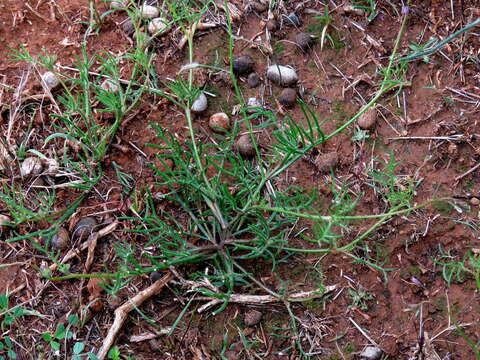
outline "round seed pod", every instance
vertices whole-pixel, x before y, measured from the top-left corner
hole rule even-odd
[[[298,76],[295,70],[289,67],[280,65],[273,65],[268,67],[267,72],[267,78],[274,83],[281,86],[290,86],[294,84],[298,81]]]
[[[52,90],[59,86],[60,82],[57,76],[52,72],[49,71],[42,74],[41,79],[41,83],[42,85],[45,89]]]
[[[256,153],[254,145],[251,140],[250,135],[251,134],[245,134],[240,136],[237,140],[235,144],[237,150],[242,156],[247,157],[251,157],[255,155]]]
[[[126,8],[128,4],[129,0],[124,0],[120,1],[112,1],[110,4],[110,8],[113,9],[122,10],[126,9]]]
[[[242,75],[250,73],[252,70],[254,65],[254,61],[252,57],[249,55],[242,55],[238,56],[233,57],[233,70],[235,74]]]
[[[143,5],[140,9],[140,13],[143,18],[147,19],[151,19],[156,18],[159,16],[159,12],[158,8],[153,6],[147,5]]]
[[[28,157],[23,161],[21,166],[20,171],[21,176],[38,175],[42,172],[43,166],[40,159],[37,157]]]
[[[199,113],[203,112],[207,109],[208,103],[208,102],[207,98],[203,92],[202,92],[193,103],[191,107],[191,111],[195,113]]]
[[[127,36],[132,36],[135,32],[135,27],[131,19],[129,17],[122,22],[122,29]]]
[[[362,114],[357,121],[358,126],[362,129],[365,130],[369,130],[373,128],[375,126],[377,114],[375,109],[371,107],[371,108],[367,109],[367,111]]]
[[[59,230],[51,239],[51,246],[59,250],[64,250],[69,247],[70,243],[70,237],[68,231],[64,228],[63,227],[59,229]]]
[[[230,120],[227,114],[223,113],[217,113],[212,115],[209,120],[209,125],[212,130],[216,132],[223,133],[229,130],[230,128]]]
[[[162,278],[162,273],[155,271],[151,273],[150,274],[149,276],[152,282],[153,280],[154,282]]]
[[[94,232],[95,229],[98,224],[97,220],[93,217],[85,217],[80,220],[76,225],[74,229],[74,236],[76,236],[79,240],[83,240],[87,239],[90,235],[90,234]]]
[[[300,32],[295,36],[294,41],[297,45],[298,47],[304,51],[308,50],[310,47],[312,43],[312,39],[311,35],[303,32]]]
[[[279,103],[287,107],[290,107],[294,105],[296,101],[297,93],[295,89],[289,88],[285,88],[281,93],[279,97]]]
[[[257,73],[253,72],[248,76],[247,81],[247,82],[250,88],[256,88],[260,83],[260,79]]]
[[[166,34],[170,29],[168,22],[169,21],[163,18],[159,17],[155,18],[149,23],[148,28],[148,32],[152,35],[158,36]]]

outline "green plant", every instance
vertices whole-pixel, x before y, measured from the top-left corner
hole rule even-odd
[[[17,359],[17,355],[14,349],[14,345],[13,342],[9,336],[4,336],[2,341],[0,341],[0,354],[6,354],[7,358],[10,359]],[[6,360],[6,359],[4,355],[0,355],[0,360]]]
[[[347,307],[351,308],[355,308],[357,307],[363,310],[367,310],[368,306],[367,302],[374,299],[374,295],[368,294],[364,288],[360,286],[357,290],[356,290],[349,288],[348,291],[349,294],[352,299],[352,303]]]
[[[480,287],[480,256],[471,250],[467,251],[461,260],[454,260],[455,258],[450,251],[445,252],[443,248],[439,244],[440,260],[432,259],[433,262],[442,267],[442,275],[449,286],[454,282],[464,283],[470,275],[474,279],[478,290]]]
[[[353,2],[352,3],[355,9],[360,9],[366,11],[368,14],[368,18],[367,18],[369,22],[373,21],[378,14],[376,0],[353,0]]]

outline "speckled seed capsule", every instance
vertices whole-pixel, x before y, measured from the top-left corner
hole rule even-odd
[[[251,141],[250,134],[244,134],[246,135],[241,135],[237,140],[235,145],[237,150],[242,156],[246,157],[250,157],[254,156],[256,152],[255,149],[253,142]]]
[[[43,166],[40,159],[37,157],[27,157],[22,163],[20,170],[20,172],[21,176],[38,175],[42,172]]]
[[[51,242],[51,246],[59,250],[64,250],[69,247],[70,242],[70,238],[69,234],[67,230],[63,228],[60,228],[58,232],[52,237]]]
[[[298,81],[298,76],[295,70],[289,67],[280,65],[273,65],[267,68],[267,78],[274,83],[281,86],[290,86],[294,84]]]
[[[44,73],[41,77],[41,81],[42,85],[45,89],[52,90],[56,88],[60,83],[60,82],[57,76],[52,72],[49,71]]]
[[[227,114],[223,113],[216,113],[211,116],[209,120],[209,125],[212,130],[219,133],[224,133],[224,132],[229,130],[230,128],[230,120]]]
[[[168,20],[158,17],[160,18],[155,18],[149,23],[148,28],[148,32],[152,35],[158,36],[166,34],[168,32],[169,28]]]
[[[86,217],[82,219],[76,224],[74,231],[74,234],[78,239],[83,240],[87,239],[90,235],[90,234],[94,232],[97,225],[98,225],[97,220],[93,217]]]
[[[143,5],[140,9],[140,13],[143,18],[147,19],[151,19],[155,18],[159,16],[159,11],[156,7],[148,5]]]
[[[208,105],[208,101],[207,98],[203,92],[202,92],[193,103],[191,108],[192,112],[196,113],[200,113],[206,110]]]

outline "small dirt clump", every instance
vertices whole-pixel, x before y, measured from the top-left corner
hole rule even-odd
[[[321,154],[316,157],[314,161],[315,165],[320,172],[326,172],[335,167],[338,163],[338,153],[334,151],[334,152],[327,153],[325,154]]]
[[[297,95],[296,90],[292,88],[285,88],[281,93],[279,97],[279,103],[287,107],[292,107],[295,103]]]
[[[76,224],[74,231],[74,236],[75,236],[80,240],[84,240],[88,238],[90,234],[94,232],[95,228],[98,224],[97,220],[93,217],[86,217],[82,219]]]
[[[251,327],[256,325],[261,321],[262,317],[262,312],[255,310],[251,310],[247,312],[246,311],[244,318],[244,322],[246,326]]]
[[[211,116],[209,120],[209,125],[212,130],[219,133],[223,133],[229,130],[230,128],[230,120],[227,114],[223,113],[216,113]]]
[[[361,115],[358,120],[357,123],[360,128],[364,130],[369,130],[373,128],[375,126],[376,122],[376,110],[373,108],[369,108],[366,112]]]
[[[254,62],[253,58],[249,55],[242,55],[238,56],[235,56],[232,61],[233,65],[233,72],[238,75],[244,75],[249,73],[253,70]]]

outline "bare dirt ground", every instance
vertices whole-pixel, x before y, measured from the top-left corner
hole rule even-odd
[[[386,210],[380,196],[368,183],[367,169],[378,168],[393,155],[399,164],[395,173],[416,182],[415,203],[447,196],[457,200],[396,217],[379,228],[354,255],[374,259],[386,269],[386,279],[381,271],[340,254],[318,255],[293,255],[278,264],[274,272],[260,262],[245,260],[242,265],[274,290],[305,291],[317,288],[319,284],[336,287],[324,297],[290,305],[298,321],[298,329],[293,331],[285,304],[250,305],[230,304],[219,315],[196,311],[204,303],[194,299],[171,336],[155,335],[161,328],[170,328],[192,297],[180,290],[176,283],[170,284],[129,315],[115,342],[124,358],[145,359],[302,359],[293,342],[298,337],[310,359],[357,359],[365,346],[374,344],[383,350],[383,359],[474,359],[479,357],[480,331],[479,289],[472,275],[446,283],[443,274],[444,268],[434,261],[447,254],[460,261],[468,251],[478,254],[480,246],[476,224],[479,215],[480,169],[466,173],[479,162],[480,51],[479,26],[470,33],[463,34],[429,57],[429,64],[420,59],[409,63],[403,78],[410,83],[395,97],[393,91],[381,99],[376,109],[378,118],[375,128],[354,142],[354,125],[321,146],[317,153],[338,152],[339,161],[335,168],[336,185],[348,184],[352,194],[365,193],[357,208],[359,214],[376,214]],[[265,32],[267,12],[253,10],[246,1],[233,1],[244,13],[234,24],[234,34],[251,42],[238,41],[233,53],[251,55],[263,85],[250,89],[244,77],[239,77],[243,98],[258,97],[276,114],[288,114],[300,123],[304,117],[299,105],[281,109],[277,100],[281,89],[268,85],[264,69],[277,61],[297,69],[300,93],[325,123],[325,134],[333,131],[369,100],[381,78],[378,69],[386,65],[401,24],[400,1],[376,1],[378,15],[369,23],[365,14],[341,11],[344,5],[329,3],[332,41],[321,47],[317,15],[325,10],[321,1],[283,1],[279,20],[295,10],[302,23],[295,27],[283,23],[267,43]],[[135,277],[114,297],[105,294],[91,279],[75,279],[53,282],[42,277],[40,270],[52,265],[29,241],[6,242],[9,238],[49,227],[48,220],[40,220],[2,229],[0,248],[0,294],[10,294],[8,304],[36,312],[1,328],[0,342],[9,336],[18,359],[72,358],[74,343],[84,343],[85,351],[98,352],[113,322],[115,309],[153,282],[147,275]],[[43,71],[24,62],[11,62],[11,51],[25,45],[31,54],[45,53],[57,56],[56,68],[75,64],[89,19],[87,0],[30,1],[4,0],[0,4],[0,124],[2,136],[17,147],[27,140],[28,148],[55,154],[56,144],[44,146],[44,140],[55,131],[55,105],[47,98],[31,98],[44,93],[38,78]],[[65,224],[70,231],[81,216],[96,216],[99,222],[128,215],[112,163],[118,164],[141,185],[157,191],[148,163],[155,161],[155,150],[145,144],[159,142],[149,122],[158,124],[179,138],[188,137],[183,115],[174,104],[148,95],[121,126],[104,161],[105,177]],[[451,1],[432,0],[413,2],[398,53],[408,55],[411,42],[424,43],[433,37],[443,39],[479,17],[477,0]],[[278,188],[293,186],[320,192],[319,213],[333,200],[332,192],[324,185],[332,180],[330,172],[322,172],[306,158],[276,180]],[[97,33],[90,35],[88,53],[108,52],[118,56],[134,45],[121,26],[126,14],[120,11],[105,15]],[[230,85],[211,76],[205,88],[218,96],[209,103],[208,111],[194,118],[200,142],[209,143],[213,137],[207,123],[211,114],[230,109],[237,103]],[[185,50],[176,49],[180,35],[174,32],[155,43],[155,68],[161,81],[174,76],[188,60]],[[200,32],[195,39],[195,60],[209,65],[218,59],[228,65],[228,37],[222,25]],[[139,240],[125,231],[133,226],[123,219],[114,232],[99,240],[89,273],[103,272],[115,261],[114,242]],[[86,324],[72,326],[73,339],[61,339],[58,353],[41,334],[52,333],[76,313]],[[79,191],[59,188],[54,207],[59,209],[76,200]],[[20,160],[16,159],[1,172],[2,185],[19,178]],[[311,48],[304,52],[293,41],[299,31],[318,36]],[[88,251],[79,252],[71,261],[71,272],[83,273]],[[206,266],[200,264],[179,270],[183,275],[205,271]],[[312,235],[313,221],[301,220],[297,227]],[[96,297],[100,298],[84,320],[81,310]],[[262,290],[239,286],[238,293],[264,295]],[[309,247],[299,235],[291,241],[298,247]],[[248,322],[253,310],[262,313],[260,321]],[[4,202],[0,201],[0,214],[10,215]],[[108,5],[97,1],[101,14],[108,10]],[[268,133],[260,135],[261,143],[269,145]],[[272,46],[272,55],[261,49],[263,43]],[[8,347],[2,347],[0,357],[9,358]],[[37,191],[25,181],[22,189]],[[166,203],[165,210],[180,211]],[[316,265],[320,260],[324,268],[319,272]],[[373,220],[358,226],[366,229]],[[123,68],[126,79],[130,70]],[[99,115],[98,121],[109,121]],[[345,235],[352,240],[356,234]]]

